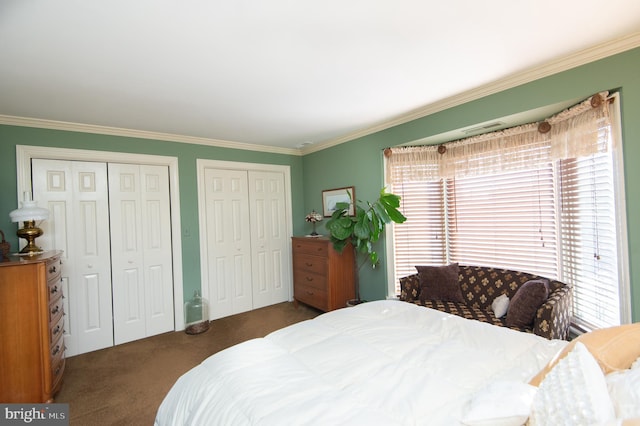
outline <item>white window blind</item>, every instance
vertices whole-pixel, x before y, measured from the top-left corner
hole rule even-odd
[[[395,273],[398,278],[416,273],[415,265],[441,265],[446,263],[446,252],[444,195],[443,186],[440,181],[424,181],[420,182],[403,182],[402,184],[393,186],[392,191],[401,197],[401,210],[408,220],[400,226],[394,226]]]
[[[450,260],[463,264],[490,266],[529,272],[552,278],[557,277],[556,234],[554,184],[551,163],[546,166],[536,169],[467,178],[447,179],[447,210],[450,250]]]
[[[611,153],[592,155],[585,159],[560,160],[561,218],[563,229],[561,241],[562,281],[574,284],[574,322],[588,329],[606,327],[620,324],[620,312],[619,293],[615,203]]]

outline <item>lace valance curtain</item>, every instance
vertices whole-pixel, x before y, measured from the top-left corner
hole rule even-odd
[[[550,162],[558,159],[577,158],[608,150],[603,132],[608,132],[610,121],[609,104],[607,100],[608,92],[603,92],[593,96],[577,105],[561,112],[540,123],[531,123],[499,131],[484,134],[437,146],[398,147],[385,150],[388,162],[387,173],[387,182],[392,183],[411,181],[436,180],[443,178],[472,176],[518,170]]]

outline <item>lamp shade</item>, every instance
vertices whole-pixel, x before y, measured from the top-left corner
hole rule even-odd
[[[22,206],[18,209],[11,211],[9,214],[12,222],[17,222],[32,221],[45,220],[49,218],[49,210],[43,208],[37,207],[37,202],[32,200],[25,201],[21,202]]]

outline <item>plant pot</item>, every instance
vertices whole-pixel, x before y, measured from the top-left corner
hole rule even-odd
[[[362,303],[363,303],[367,302],[365,300],[357,299],[351,299],[347,301],[346,306],[348,307],[352,307]]]

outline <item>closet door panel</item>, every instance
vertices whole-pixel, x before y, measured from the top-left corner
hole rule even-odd
[[[250,310],[253,308],[252,296],[251,267],[251,238],[250,240],[247,176],[245,171],[206,168],[204,172],[205,220],[207,252],[205,283],[208,289],[210,308],[210,320]]]
[[[142,221],[140,187],[140,171],[138,165],[116,164],[108,164],[110,207],[112,267],[113,315],[115,345],[146,337],[144,296],[145,292],[144,285],[142,234]]]
[[[71,162],[74,195],[73,218],[69,223],[75,231],[73,241],[73,259],[77,266],[77,282],[83,283],[79,295],[92,303],[80,303],[77,310],[82,319],[78,345],[79,353],[85,353],[113,345],[113,325],[111,315],[112,296],[111,291],[111,266],[109,236],[108,231],[109,227],[107,186],[108,188],[106,163],[78,162]],[[94,321],[88,321],[92,316]]]
[[[170,209],[168,168],[164,166],[150,166],[142,165],[140,169],[142,191],[141,192],[141,211],[143,219],[142,224],[144,270],[145,293],[146,329],[147,336],[163,333],[174,329],[173,277],[171,235],[171,214]]]
[[[65,335],[66,355],[71,356],[111,346],[113,341],[111,282],[111,267],[109,233],[107,168],[105,163],[34,159],[32,163],[32,177],[34,197],[42,207],[48,207],[51,213],[50,218],[42,223],[44,235],[37,241],[48,249],[63,249],[63,284],[65,293]]]
[[[249,184],[249,197],[251,224],[253,293],[254,309],[289,300],[290,274],[283,272],[291,270],[290,258],[288,254],[290,243],[285,231],[285,205],[284,176],[281,172],[258,171],[249,170],[248,174]]]

